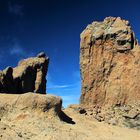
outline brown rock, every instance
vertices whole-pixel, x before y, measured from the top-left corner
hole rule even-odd
[[[115,18],[116,17],[108,17],[102,22],[94,22],[87,27],[81,34],[80,60],[80,66],[82,81],[82,87],[81,104],[89,106],[93,106],[102,108],[107,107],[117,106],[128,105],[140,104],[140,83],[139,85],[140,77],[140,49],[137,43],[134,33],[131,28],[128,21],[123,20],[119,17]]]
[[[45,53],[40,53],[37,57],[33,57],[31,58],[25,59],[19,62],[18,66],[14,68],[9,67],[3,71],[0,72],[0,92],[5,93],[22,93],[31,92],[42,93],[46,93],[46,75],[47,73],[49,60],[48,57],[46,57]]]
[[[53,95],[43,95],[31,93],[29,92],[30,93],[21,94],[23,95],[18,94],[12,95],[14,94],[1,94],[0,97],[0,112],[1,110],[0,115],[2,116],[6,114],[4,113],[9,113],[16,112],[17,114],[21,112],[23,113],[23,109],[24,111],[25,109],[31,111],[46,112],[50,110],[51,109],[53,109],[53,114],[59,114],[61,110],[62,102],[61,98]]]

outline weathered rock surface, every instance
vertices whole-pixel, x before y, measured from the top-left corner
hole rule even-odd
[[[140,83],[139,85],[140,77],[140,48],[137,43],[134,33],[131,28],[128,21],[123,20],[119,17],[116,18],[112,17],[108,17],[102,22],[93,22],[92,24],[88,25],[86,29],[82,32],[81,37],[80,63],[81,68],[82,86],[81,104],[90,105],[98,107],[121,105],[135,105],[140,103]]]
[[[124,20],[119,17],[115,18],[116,17],[106,17],[103,22],[94,22],[87,27],[81,34],[80,62],[80,66],[82,81],[82,94],[80,100],[82,106],[88,108],[86,114],[90,114],[100,121],[105,121],[115,125],[119,124],[138,129],[140,129],[140,121],[139,117],[140,111],[139,106],[140,108],[140,83],[139,85],[140,77],[140,48],[138,45],[137,41],[128,21]],[[124,108],[129,108],[129,110],[125,110]]]
[[[25,110],[31,113],[35,112],[34,111],[39,114],[42,112],[47,112],[51,110],[53,114],[58,115],[61,111],[62,102],[61,98],[50,94],[46,95],[35,94],[30,92],[29,93],[21,94],[0,94],[0,119],[2,119],[2,117],[6,117],[10,119],[12,117],[8,115],[14,114],[12,115],[18,115],[19,113],[23,113],[26,118],[26,114],[27,115],[24,111]]]
[[[1,71],[0,72],[0,93],[22,93],[31,92],[42,93],[46,93],[46,76],[48,68],[49,59],[50,58],[46,57],[45,53],[41,52],[43,53],[38,54],[37,57],[33,57],[31,58],[25,59],[19,62],[18,66],[14,68],[10,67],[7,67],[5,70]]]

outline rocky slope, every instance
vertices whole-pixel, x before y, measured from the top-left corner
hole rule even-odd
[[[116,17],[107,17],[101,22],[94,22],[87,27],[81,34],[80,60],[80,66],[82,81],[82,87],[81,104],[90,108],[93,112],[94,116],[100,120],[106,120],[117,117],[117,120],[112,120],[116,122],[122,116],[126,116],[123,117],[124,121],[133,119],[138,120],[135,125],[140,126],[140,83],[139,85],[140,77],[140,47],[139,47],[133,31],[128,21],[124,20],[119,17],[115,18]]]
[[[46,57],[45,53],[41,52],[43,53],[38,54],[37,57],[34,57],[26,59],[20,61],[17,67],[13,68],[11,67],[7,67],[5,70],[1,71],[0,72],[0,93],[19,93],[19,94],[28,92],[45,93],[46,93],[46,76],[48,68],[49,59],[50,58]]]

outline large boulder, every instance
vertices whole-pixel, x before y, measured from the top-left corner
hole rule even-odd
[[[34,57],[26,59],[20,61],[17,67],[14,68],[8,67],[4,70],[0,72],[0,93],[24,93],[29,92],[42,93],[46,93],[46,78],[48,67],[49,62],[49,58],[47,57],[46,57],[45,53],[41,52],[43,53],[38,54],[37,57]]]
[[[140,77],[140,48],[137,43],[134,33],[131,28],[128,21],[123,20],[119,17],[115,18],[116,17],[109,17],[105,18],[103,22],[93,22],[92,24],[88,25],[86,29],[81,33],[81,37],[80,60],[80,66],[82,81],[82,87],[81,104],[89,105],[99,107],[121,105],[140,104],[140,83],[139,85]]]

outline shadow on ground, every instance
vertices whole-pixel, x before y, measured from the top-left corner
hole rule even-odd
[[[59,112],[59,118],[63,121],[70,124],[76,124],[72,119],[72,118],[67,115],[66,115],[62,110],[60,114]]]

